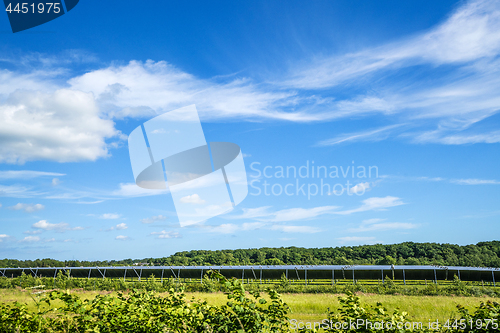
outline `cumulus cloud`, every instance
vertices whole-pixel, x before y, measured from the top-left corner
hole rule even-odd
[[[141,222],[145,224],[150,224],[158,221],[162,221],[167,219],[168,218],[162,215],[157,215],[159,216],[153,216],[149,218],[142,219]]]
[[[123,230],[128,229],[128,227],[126,223],[119,223],[121,224],[117,224],[117,225],[112,227],[108,229],[108,231],[117,230]]]
[[[127,241],[125,240],[130,240],[130,237],[122,235],[119,235],[115,237],[116,240]]]
[[[25,236],[27,237],[23,237],[25,238],[20,241],[22,242],[38,242],[42,239],[38,236]]]
[[[69,224],[63,222],[55,224],[47,222],[46,220],[40,220],[32,225],[32,228],[47,231],[55,231],[62,232],[70,230],[82,230],[85,228],[81,227],[77,227],[71,228],[70,229]]]
[[[9,96],[6,103],[0,105],[0,139],[3,143],[0,147],[0,162],[9,163],[24,163],[28,161],[45,160],[61,162],[92,161],[109,155],[106,140],[120,135],[111,120],[102,119],[97,105],[92,94],[74,90],[60,89],[52,93],[47,93],[23,90],[14,91]]]
[[[46,207],[45,206],[41,204],[29,204],[19,203],[9,208],[13,210],[23,210],[28,213],[32,213],[37,211],[42,210]]]
[[[0,234],[0,242],[1,242],[9,238],[10,236],[6,234]]]
[[[198,194],[192,194],[194,195],[189,195],[181,198],[180,201],[182,203],[200,204],[204,204],[206,201],[200,198]]]

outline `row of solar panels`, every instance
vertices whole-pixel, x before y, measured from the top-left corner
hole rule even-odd
[[[494,282],[500,280],[500,269],[496,268],[441,266],[396,266],[384,265],[380,266],[370,265],[350,266],[328,265],[309,266],[305,265],[288,265],[284,266],[134,266],[112,267],[55,267],[33,268],[0,268],[0,276],[11,277],[17,277],[24,273],[34,276],[53,277],[60,271],[64,273],[69,272],[72,277],[85,278],[134,278],[154,276],[160,278],[183,278],[200,279],[210,270],[216,270],[226,277],[231,277],[247,279],[280,279],[284,273],[287,278],[296,280],[311,279],[383,280],[387,277],[398,280],[448,280],[453,279],[454,275],[465,281],[490,281]]]

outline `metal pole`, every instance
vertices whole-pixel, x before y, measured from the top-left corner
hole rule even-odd
[[[244,284],[244,269],[242,269],[242,284]]]
[[[402,270],[403,274],[404,285],[406,286],[405,273],[404,269]]]
[[[495,283],[494,271],[492,269],[492,276],[494,287],[496,286]]]
[[[436,269],[434,269],[434,273],[435,281],[434,279],[435,284],[437,284],[437,280]]]
[[[384,279],[383,268],[381,271],[382,279],[382,283],[384,283]]]
[[[288,279],[288,269],[286,269],[286,279]]]
[[[105,270],[104,268],[103,279],[105,279],[106,268]]]
[[[165,268],[162,268],[161,281],[162,285],[163,283],[164,269]]]
[[[90,280],[91,272],[92,268],[89,268],[88,280],[89,278]]]
[[[204,282],[203,281],[203,267],[201,270],[200,283]]]
[[[334,269],[332,269],[332,287],[334,284]]]
[[[307,287],[307,267],[305,270],[305,284]]]
[[[124,282],[125,282],[127,270],[127,268],[125,268],[124,278]]]
[[[139,279],[139,283],[141,281],[142,271],[142,267],[140,270]]]
[[[55,269],[54,277],[53,279],[54,289],[55,287],[55,280],[57,272],[57,269]]]
[[[458,279],[460,280],[461,279],[460,276],[460,270],[457,270],[458,274]]]
[[[353,285],[355,285],[355,281],[354,268],[352,269],[353,279]]]
[[[262,284],[262,267],[260,270],[260,284]]]

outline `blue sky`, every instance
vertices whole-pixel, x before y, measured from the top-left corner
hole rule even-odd
[[[0,21],[0,257],[24,259],[46,258],[91,260],[160,257],[187,250],[293,246],[318,247],[413,241],[467,244],[494,239],[500,233],[499,216],[500,70],[500,5],[493,1],[355,1],[219,2],[147,3],[121,0],[119,7],[108,3],[82,2],[65,16],[30,30],[12,35],[6,13]],[[171,196],[168,191],[143,190],[135,185],[127,147],[127,136],[138,126],[157,115],[196,103],[207,142],[224,141],[237,143],[243,151],[250,189],[247,198],[229,213],[181,229]],[[308,166],[339,170],[338,177],[279,177],[279,168]],[[321,180],[340,191],[307,195],[307,187],[321,186]],[[370,177],[357,177],[362,168],[379,171]],[[294,195],[276,194],[287,185]],[[304,183],[305,193],[295,190]]]

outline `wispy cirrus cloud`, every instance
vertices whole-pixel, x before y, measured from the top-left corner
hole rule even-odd
[[[166,239],[179,238],[183,237],[178,232],[161,230],[163,231],[157,232],[153,232],[149,235],[154,235],[159,239]]]
[[[0,171],[0,179],[4,180],[15,179],[19,179],[24,180],[36,178],[41,177],[61,177],[66,175],[61,173],[47,172],[40,171],[24,170],[20,170],[16,171],[10,170],[6,170],[4,171]]]
[[[381,231],[394,230],[392,231],[399,230],[406,230],[418,228],[417,224],[405,222],[385,222],[385,219],[368,219],[363,221],[359,227],[355,228],[348,229],[349,232],[370,232]]]

